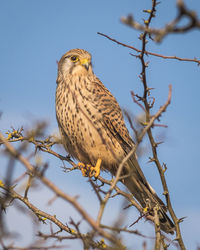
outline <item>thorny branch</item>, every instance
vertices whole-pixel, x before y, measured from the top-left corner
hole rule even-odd
[[[181,61],[190,62],[194,62],[198,64],[199,66],[200,64],[200,60],[199,60],[195,58],[194,59],[188,58],[183,58],[175,56],[168,56],[152,52],[146,50],[145,49],[144,54],[158,57],[165,59],[173,59]],[[142,51],[142,50],[136,48],[136,47],[120,42],[117,40],[105,34],[98,32],[96,33],[98,34],[105,37],[114,42],[118,44],[131,49],[139,53],[143,52]],[[131,52],[130,55],[135,56]],[[136,55],[136,57],[139,57],[139,55]]]
[[[154,221],[155,229],[156,237],[155,246],[155,250],[160,250],[161,248],[161,239],[162,235],[161,237],[160,225],[158,213],[159,209],[156,205],[154,208],[154,217],[155,223]]]
[[[171,215],[176,227],[177,239],[181,248],[181,249],[185,249],[185,248],[180,231],[179,223],[177,218],[172,207],[170,200],[169,192],[167,187],[166,180],[164,174],[164,172],[158,159],[156,148],[157,146],[154,140],[152,133],[151,128],[147,131],[149,138],[152,147],[153,155],[156,165],[160,174],[161,179],[164,191],[166,197],[167,205],[169,211]],[[146,66],[144,58],[145,53],[146,43],[147,32],[144,32],[142,42],[142,51],[140,57],[141,62],[142,66],[142,71],[141,76],[144,88],[143,101],[144,104],[146,109],[146,118],[147,122],[149,121],[150,117],[150,110],[149,105],[147,100],[147,96],[149,92],[148,90],[146,76]],[[148,27],[149,27],[150,21],[150,17],[146,25]],[[156,1],[157,0],[153,1],[156,6]]]
[[[144,104],[146,112],[146,122],[149,122],[151,117],[150,112],[151,107],[150,106],[148,102],[148,97],[150,94],[150,90],[148,86],[147,87],[146,71],[147,65],[144,58],[146,49],[147,39],[147,35],[150,33],[148,32],[149,26],[151,21],[154,16],[156,4],[156,0],[152,0],[152,8],[148,19],[145,23],[146,30],[144,32],[141,36],[142,40],[142,47],[141,52],[139,56],[141,63],[142,67],[142,71],[140,75],[143,85],[144,90],[143,92],[143,96],[141,100]],[[150,127],[147,132],[151,145],[153,154],[153,158],[159,171],[163,187],[164,193],[166,197],[167,205],[169,211],[175,224],[176,229],[177,239],[181,248],[181,249],[185,249],[185,247],[182,238],[179,225],[179,221],[176,216],[172,207],[172,205],[170,201],[170,197],[166,182],[166,181],[163,170],[157,155],[157,150],[156,152],[157,145],[154,140],[152,133],[151,127]],[[164,113],[165,108],[164,106],[160,108],[162,108]],[[156,237],[158,237],[157,231],[156,233]],[[171,97],[170,99],[168,99],[170,104],[170,102]]]
[[[193,29],[200,29],[200,21],[197,16],[195,12],[188,9],[185,5],[183,1],[184,0],[177,0],[177,5],[178,13],[176,17],[169,23],[165,25],[166,26],[160,29],[152,28],[149,27],[148,19],[144,21],[144,25],[141,24],[136,22],[131,15],[124,17],[121,18],[121,22],[137,30],[139,30],[145,33],[150,35],[156,42],[160,42],[162,41],[164,37],[171,33],[184,33]],[[145,10],[144,12],[150,13],[150,16],[152,13],[152,17],[155,17],[156,11],[154,8],[153,12],[150,10]],[[188,21],[186,25],[180,26],[180,24],[183,18],[187,18]],[[155,7],[158,4],[156,3]]]

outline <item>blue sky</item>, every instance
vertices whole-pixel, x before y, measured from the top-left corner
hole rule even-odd
[[[56,62],[68,50],[74,48],[82,48],[90,51],[93,57],[94,72],[116,97],[121,106],[136,115],[140,113],[139,108],[131,101],[130,90],[142,94],[142,85],[138,77],[141,71],[140,61],[129,55],[131,50],[120,46],[98,35],[97,32],[101,32],[130,45],[141,48],[141,43],[139,39],[139,33],[120,23],[120,17],[132,13],[138,22],[148,16],[142,10],[151,8],[151,0],[139,1],[121,1],[109,0],[95,1],[37,0],[31,1],[23,0],[13,1],[1,1],[0,18],[0,33],[1,37],[0,50],[0,109],[3,113],[0,122],[0,130],[5,133],[12,125],[16,128],[23,126],[29,128],[38,120],[48,120],[50,132],[56,131],[57,127],[55,116],[55,95],[57,68]],[[168,168],[166,176],[174,207],[178,217],[188,216],[181,226],[188,249],[194,249],[200,242],[198,233],[200,229],[200,218],[199,214],[200,206],[199,191],[200,187],[199,180],[199,143],[200,139],[199,126],[200,119],[199,112],[200,103],[199,96],[200,86],[199,82],[200,76],[199,67],[194,63],[189,63],[152,57],[148,57],[150,62],[147,72],[148,86],[155,88],[151,93],[156,99],[154,112],[165,102],[168,94],[168,85],[172,84],[173,89],[172,96],[172,102],[166,113],[162,117],[162,123],[168,125],[167,129],[154,129],[155,137],[164,136],[165,143],[160,146],[159,151],[161,162],[167,163]],[[160,44],[154,44],[150,40],[146,48],[150,51],[166,55],[173,55],[190,58],[199,57],[199,47],[200,35],[199,31],[195,30],[184,35],[170,35]],[[61,163],[53,158],[44,156],[49,161],[50,167],[47,174],[56,183],[65,190],[66,185],[70,183],[71,191],[86,199],[83,186],[88,193],[92,191],[86,179],[78,173],[70,173],[68,178],[59,167]],[[156,17],[153,21],[154,26],[161,27],[173,18],[176,14],[175,1],[163,1],[158,5]],[[148,151],[141,163],[148,180],[161,196],[162,191],[158,174],[154,166],[147,164],[149,153]],[[200,3],[196,1],[186,0],[187,5],[200,14]],[[17,225],[14,211],[10,209],[12,223]],[[109,211],[117,205],[113,202],[106,215],[109,219]],[[1,158],[2,163],[6,166],[6,160]],[[0,170],[1,177],[4,171]],[[16,170],[16,174],[22,170]],[[18,169],[23,169],[20,165]],[[131,244],[136,244],[130,240]]]

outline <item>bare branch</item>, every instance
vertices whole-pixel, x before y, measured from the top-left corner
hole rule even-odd
[[[194,62],[198,64],[199,66],[200,64],[200,60],[199,60],[195,58],[194,59],[188,58],[183,58],[175,56],[168,56],[152,52],[145,50],[144,53],[145,55],[149,55],[159,57],[165,59],[170,59],[174,60],[173,59],[181,61],[190,62]],[[113,38],[112,38],[109,36],[105,34],[98,32],[96,33],[98,34],[105,37],[114,42],[118,44],[131,49],[139,53],[143,52],[142,51],[142,50],[136,48],[136,47],[128,45],[124,43],[120,42]],[[130,55],[135,56],[131,53],[130,54]],[[135,57],[139,57],[139,55],[138,55]]]
[[[171,33],[184,33],[191,30],[196,28],[199,29],[200,27],[200,21],[197,16],[195,12],[188,9],[186,7],[182,0],[178,0],[177,2],[177,6],[178,12],[176,17],[169,23],[165,25],[166,26],[160,29],[152,28],[149,27],[149,20],[144,21],[145,25],[138,23],[133,19],[132,15],[126,16],[128,17],[123,17],[121,18],[121,22],[137,30],[143,31],[145,33],[150,35],[151,37],[153,34],[155,42],[161,42],[164,37]],[[183,18],[187,18],[188,22],[186,25],[180,26],[179,24],[182,20]],[[151,9],[150,16],[151,14],[155,16],[155,9],[152,11]]]

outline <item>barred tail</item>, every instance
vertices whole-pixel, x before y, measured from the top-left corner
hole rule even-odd
[[[162,231],[173,234],[174,232],[175,227],[173,223],[166,213],[167,210],[165,205],[157,195],[151,186],[147,182],[147,187],[140,179],[133,177],[135,176],[131,176],[125,179],[124,178],[123,183],[133,195],[141,205],[143,208],[148,207],[150,207],[150,215],[153,215],[153,208],[157,205],[159,205],[159,209],[158,214],[160,222],[160,227]]]

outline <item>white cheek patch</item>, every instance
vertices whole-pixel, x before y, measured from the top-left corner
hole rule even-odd
[[[70,69],[71,71],[74,65],[68,58],[67,61],[66,59],[62,66],[62,71],[65,75],[65,73],[69,73]]]

